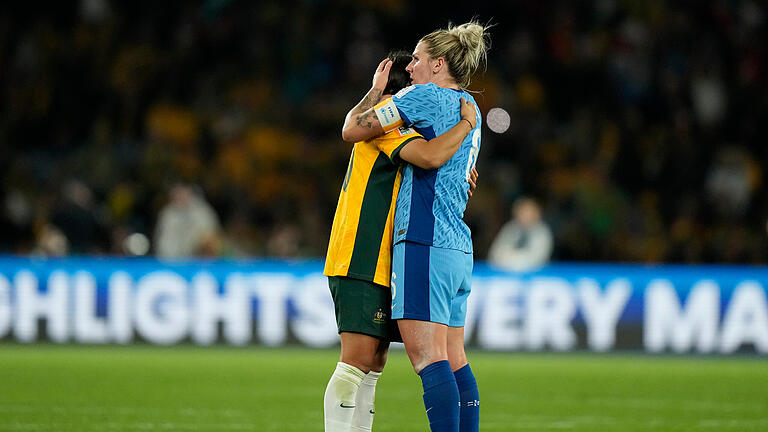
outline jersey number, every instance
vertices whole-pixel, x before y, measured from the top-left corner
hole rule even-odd
[[[475,129],[472,136],[472,143],[466,169],[465,176],[468,182],[470,175],[470,171],[475,167],[477,160],[477,156],[479,152],[481,134],[479,129]]]

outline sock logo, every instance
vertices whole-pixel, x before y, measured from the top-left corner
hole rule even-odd
[[[480,405],[480,401],[478,400],[474,400],[472,401],[468,401],[466,404],[467,407],[471,407],[474,406],[479,407]]]
[[[346,405],[342,402],[341,404],[340,402],[340,407],[343,408],[355,408],[355,405]]]

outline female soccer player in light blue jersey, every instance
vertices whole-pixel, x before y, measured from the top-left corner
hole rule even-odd
[[[396,207],[391,285],[392,293],[392,318],[397,320],[410,361],[423,382],[425,407],[432,432],[477,432],[479,423],[479,399],[476,381],[467,361],[463,344],[467,297],[470,292],[473,260],[470,230],[462,220],[467,203],[470,172],[474,169],[481,142],[481,122],[477,123],[453,157],[437,170],[426,170],[410,165],[405,168]],[[366,140],[403,125],[412,127],[428,139],[444,133],[460,120],[459,98],[474,102],[473,96],[466,92],[471,77],[487,56],[487,28],[474,21],[462,25],[432,32],[421,39],[412,54],[412,60],[406,69],[410,74],[413,84],[364,112],[349,111],[342,135],[346,141]],[[366,97],[374,99],[381,96],[372,89]],[[391,64],[382,61],[381,70],[386,73]]]

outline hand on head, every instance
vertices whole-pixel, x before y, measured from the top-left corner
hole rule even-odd
[[[392,61],[389,58],[385,58],[378,66],[374,74],[373,79],[373,85],[372,87],[383,91],[386,87],[389,77],[389,72],[392,65]]]

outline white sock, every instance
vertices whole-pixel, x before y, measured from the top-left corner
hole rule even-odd
[[[360,370],[353,366],[339,362],[326,388],[324,399],[325,432],[348,432],[355,411],[356,401],[356,396],[361,383],[366,375]]]
[[[356,395],[356,404],[350,430],[352,432],[356,432],[371,431],[375,412],[375,392],[377,381],[381,374],[380,372],[370,371],[363,380]]]

